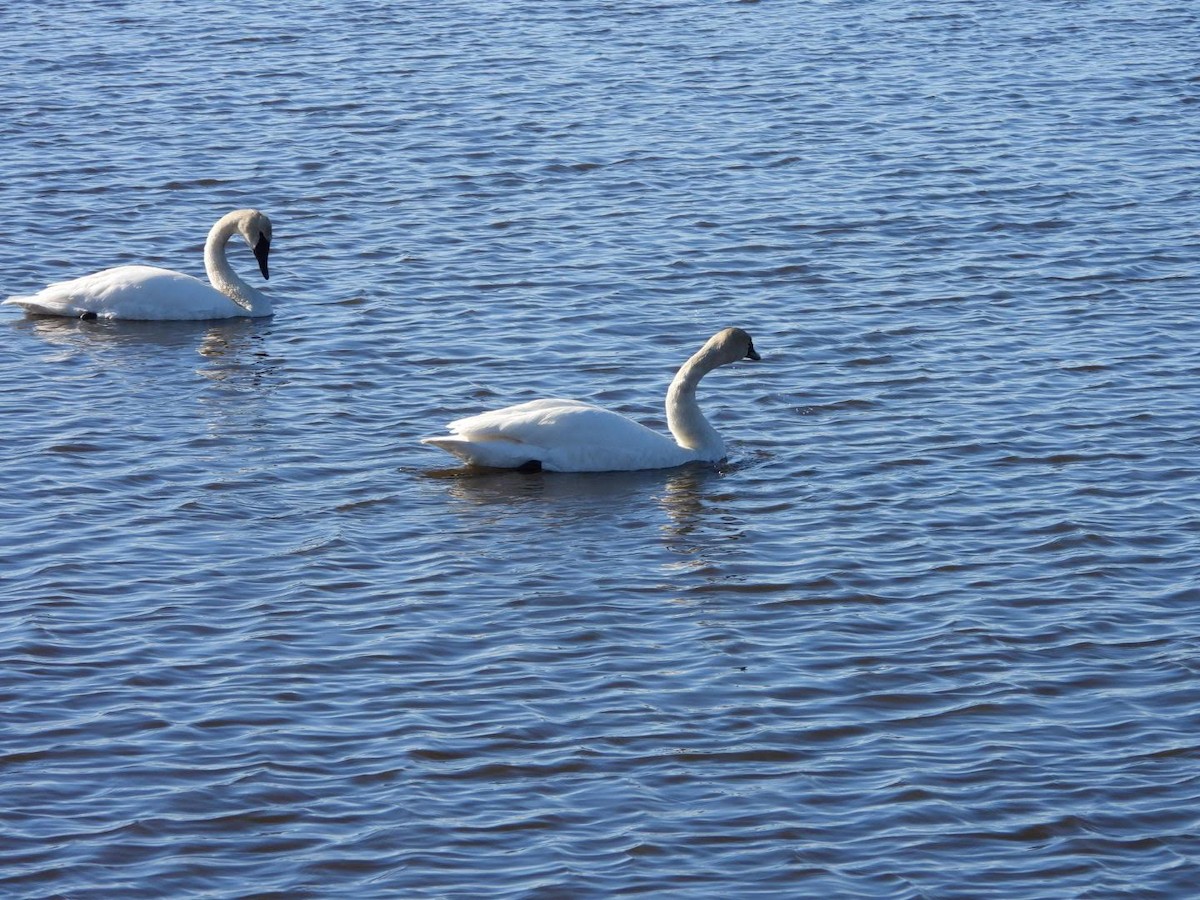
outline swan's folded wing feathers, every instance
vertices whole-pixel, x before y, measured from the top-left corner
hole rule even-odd
[[[4,299],[0,304],[18,306],[29,313],[41,315],[64,315],[76,317],[86,314],[87,310],[72,307],[69,302],[69,298],[62,299],[41,293],[34,295],[14,295]]]
[[[529,448],[519,443],[500,440],[490,440],[476,441],[454,436],[433,436],[420,439],[423,443],[438,447],[468,464],[499,468],[515,468],[530,462],[535,458],[531,453]]]
[[[449,425],[453,436],[424,438],[424,442],[441,448],[470,463],[499,467],[516,467],[535,460],[549,471],[598,471],[639,469],[681,464],[694,456],[669,439],[618,413],[577,401],[539,400],[458,420]]]
[[[422,442],[441,448],[469,464],[504,468],[517,467],[536,460],[540,461],[547,453],[543,440],[562,431],[555,426],[563,414],[572,410],[594,408],[578,401],[549,399],[533,401],[456,420],[448,424],[449,436],[434,436],[423,438]]]
[[[557,432],[564,417],[581,410],[605,411],[581,401],[557,399],[540,399],[455,420],[449,424],[448,429],[453,434],[480,440],[502,439],[512,441],[526,442],[536,435],[540,445],[544,435]]]

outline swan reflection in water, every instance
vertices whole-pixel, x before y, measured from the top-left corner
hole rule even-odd
[[[202,322],[169,322],[88,320],[41,316],[22,318],[11,323],[12,328],[27,328],[51,349],[42,360],[54,366],[82,364],[106,378],[117,379],[126,395],[141,397],[150,405],[172,396],[172,412],[179,412],[181,399],[197,405],[196,412],[208,424],[209,434],[223,433],[248,417],[265,420],[278,381],[272,376],[282,363],[266,351],[266,340],[273,327],[273,319],[233,319]],[[193,387],[198,374],[211,388],[197,392]]]
[[[52,316],[37,316],[14,321],[10,327],[27,329],[57,352],[45,357],[45,362],[64,362],[78,355],[100,356],[106,370],[139,370],[151,366],[159,369],[165,360],[188,361],[193,351],[206,360],[194,369],[197,374],[214,381],[223,381],[250,368],[260,377],[266,369],[262,364],[269,356],[261,344],[271,325],[270,320],[232,319],[201,322],[176,322],[87,320]]]
[[[487,520],[474,523],[480,528],[539,523],[552,527],[579,527],[585,522],[599,530],[611,526],[636,527],[641,524],[656,528],[664,547],[672,553],[703,557],[720,543],[739,539],[745,528],[728,492],[721,488],[734,467],[691,464],[670,470],[652,470],[622,473],[571,474],[557,473],[520,473],[512,471],[460,468],[425,471],[426,478],[447,484],[449,496],[477,512],[484,511]],[[679,563],[691,569],[694,560]]]

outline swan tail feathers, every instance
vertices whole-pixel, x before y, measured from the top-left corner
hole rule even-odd
[[[465,461],[469,461],[470,453],[470,442],[454,437],[421,437],[421,443],[435,446]]]
[[[518,468],[534,462],[541,463],[540,456],[536,449],[522,443],[505,439],[482,440],[465,438],[460,436],[434,436],[422,438],[420,442],[437,447],[451,454],[467,464],[493,468]]]
[[[67,316],[79,318],[88,318],[95,317],[95,313],[85,308],[69,302],[69,298],[53,298],[56,302],[52,303],[48,302],[40,295],[14,295],[0,302],[0,305],[10,305],[20,307],[26,312],[34,315]]]

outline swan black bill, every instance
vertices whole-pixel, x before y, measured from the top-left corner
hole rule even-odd
[[[268,259],[270,247],[270,241],[265,235],[261,235],[253,250],[256,260],[257,260],[262,274],[265,279],[269,280],[268,267]]]
[[[759,354],[755,349],[752,342],[751,343],[746,354],[746,358],[756,361],[761,360],[761,356]]]

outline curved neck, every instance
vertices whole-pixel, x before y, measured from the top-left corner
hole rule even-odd
[[[691,357],[679,370],[668,389],[665,405],[668,427],[676,441],[681,447],[697,452],[700,458],[718,460],[724,456],[724,442],[702,413],[696,400],[696,389],[701,378],[721,363],[714,359],[711,350],[706,346]]]
[[[241,213],[235,212],[222,216],[211,229],[206,240],[204,254],[205,270],[212,286],[248,311],[253,316],[271,314],[271,304],[267,297],[244,281],[230,266],[226,257],[226,246],[231,237],[239,232]]]

